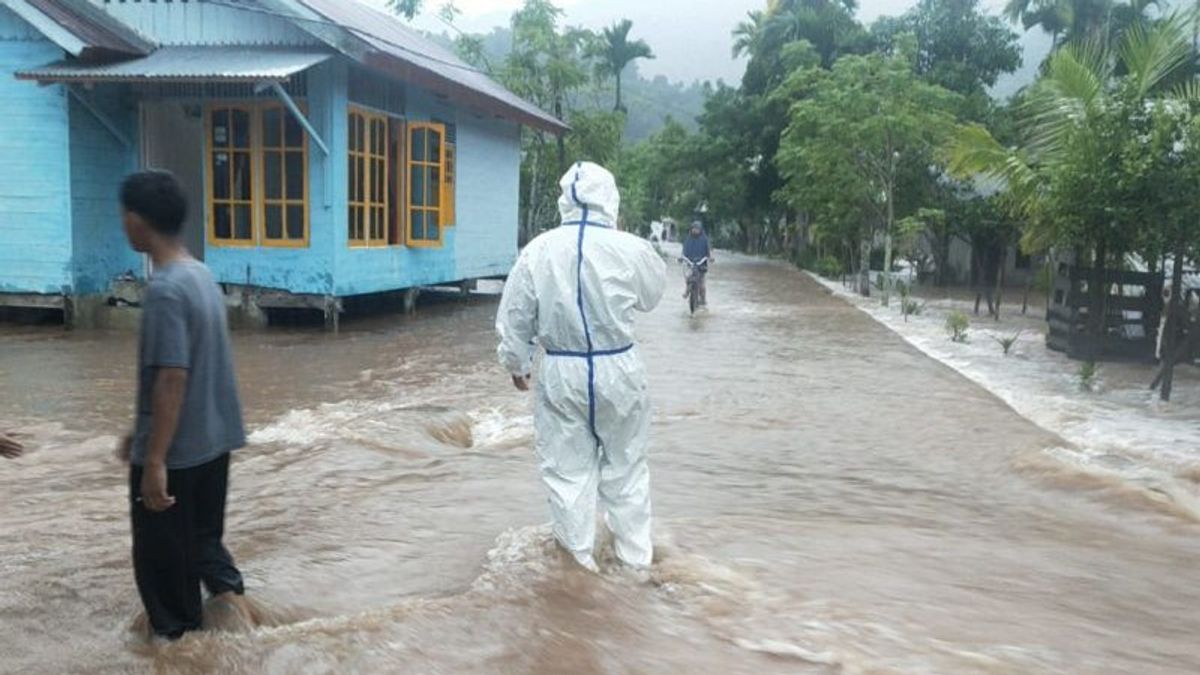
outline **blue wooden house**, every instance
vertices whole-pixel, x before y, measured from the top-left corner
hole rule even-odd
[[[193,253],[206,262],[229,293],[262,307],[312,307],[335,321],[343,299],[505,275],[517,255],[520,135],[523,125],[559,134],[566,130],[560,121],[508,91],[392,17],[351,0],[0,0],[0,305],[75,308],[107,300],[116,280],[144,278],[146,262],[125,247],[115,195],[121,177],[141,167],[168,169],[181,179],[193,201],[185,236]]]

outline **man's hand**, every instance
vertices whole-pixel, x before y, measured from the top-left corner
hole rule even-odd
[[[126,464],[130,463],[133,440],[132,434],[125,434],[118,443],[115,449],[115,455],[118,460]]]
[[[142,504],[150,511],[159,512],[167,510],[175,505],[175,498],[167,493],[168,485],[167,470],[165,464],[157,463],[153,464],[147,463],[144,468],[140,487]]]
[[[526,375],[512,375],[512,381],[516,389],[523,392],[529,391],[530,387],[530,376]]]
[[[0,456],[10,459],[16,458],[22,455],[24,451],[24,445],[11,436],[4,433],[0,433]]]

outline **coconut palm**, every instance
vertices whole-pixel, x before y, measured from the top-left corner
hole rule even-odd
[[[1150,28],[1138,24],[1126,31],[1115,48],[1098,39],[1065,46],[1052,54],[1039,81],[1030,89],[1019,109],[1023,140],[1017,147],[1004,147],[981,125],[961,127],[949,148],[949,171],[963,180],[997,179],[1004,187],[1009,208],[1027,223],[1023,242],[1027,249],[1041,250],[1058,245],[1091,254],[1089,332],[1098,338],[1105,330],[1105,303],[1104,271],[1110,259],[1162,236],[1158,231],[1167,222],[1194,221],[1194,217],[1178,218],[1171,214],[1147,214],[1146,196],[1161,177],[1146,180],[1143,165],[1154,159],[1139,148],[1150,118],[1161,110],[1198,110],[1200,92],[1194,83],[1171,89],[1175,76],[1189,65],[1193,56],[1189,18],[1175,16]],[[1187,235],[1172,234],[1168,245],[1181,252]]]
[[[613,110],[620,111],[626,110],[622,101],[622,75],[629,64],[638,59],[654,59],[655,57],[649,45],[643,40],[629,40],[629,34],[633,25],[632,20],[624,19],[605,29],[597,44],[595,56],[597,60],[597,74],[602,77],[614,77],[616,85],[616,102]]]
[[[779,0],[769,9],[763,29],[763,40],[774,49],[782,49],[783,45],[799,40],[806,40],[812,44],[820,55],[823,67],[830,67],[843,50],[862,29],[854,18],[854,13],[857,8],[857,0]]]
[[[1037,26],[1053,36],[1055,44],[1070,42],[1097,41],[1108,41],[1122,34],[1131,27],[1143,21],[1151,7],[1161,7],[1164,0],[1130,0],[1124,3],[1113,0],[1009,0],[1003,14],[1012,22],[1021,24],[1026,30]]]
[[[763,11],[754,10],[747,13],[747,20],[740,22],[733,32],[734,41],[732,52],[734,58],[738,58],[744,55],[751,55],[756,52],[761,39],[767,16]]]
[[[1045,209],[1047,177],[1064,168],[1072,159],[1072,141],[1082,141],[1097,134],[1103,118],[1117,108],[1120,96],[1142,102],[1150,98],[1182,95],[1187,89],[1164,91],[1164,87],[1192,57],[1188,21],[1179,15],[1150,28],[1138,24],[1126,32],[1116,49],[1106,48],[1099,40],[1063,46],[1049,57],[1043,76],[1029,89],[1018,112],[1025,142],[1014,148],[1001,146],[985,127],[973,124],[959,128],[949,151],[951,172],[965,178],[985,177],[1003,182],[1014,207],[1025,217],[1036,217]]]

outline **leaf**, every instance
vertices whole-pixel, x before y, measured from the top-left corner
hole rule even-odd
[[[1184,15],[1174,14],[1165,21],[1160,22],[1148,29],[1141,23],[1134,25],[1126,32],[1119,51],[1121,60],[1129,73],[1129,78],[1138,97],[1145,97],[1190,60],[1192,53],[1191,39],[1186,30],[1190,19]]]

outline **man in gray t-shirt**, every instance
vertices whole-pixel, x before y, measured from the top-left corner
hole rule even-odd
[[[230,452],[246,443],[235,378],[222,293],[203,264],[190,257],[179,239],[187,209],[186,197],[172,175],[154,171],[131,175],[122,185],[120,195],[125,231],[133,249],[151,256],[155,270],[146,287],[139,354],[136,417],[133,435],[122,446],[130,461],[130,499],[135,579],[154,633],[172,640],[202,626],[201,582],[218,600],[242,611],[243,579],[222,541]]]
[[[166,466],[169,470],[190,468],[204,464],[246,444],[227,330],[227,317],[222,294],[205,265],[189,257],[171,262],[157,268],[148,283],[145,294],[138,368],[137,417],[132,449],[132,464],[143,466],[151,433],[153,389],[161,368],[176,368],[187,372],[185,394],[176,432],[167,452]]]

